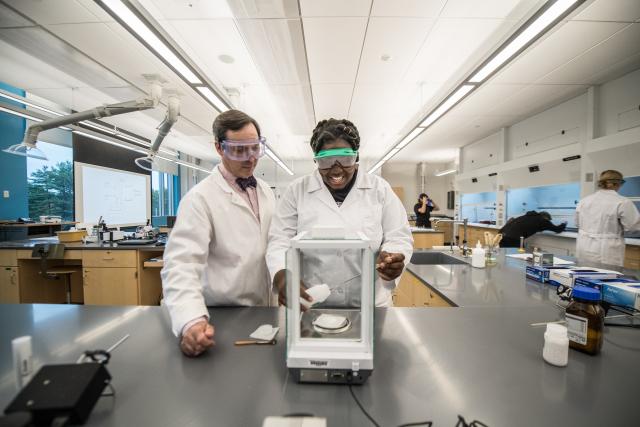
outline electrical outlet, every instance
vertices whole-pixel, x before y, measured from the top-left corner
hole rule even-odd
[[[10,194],[8,190],[4,190],[3,193],[3,197],[5,198],[9,198],[10,196]]]

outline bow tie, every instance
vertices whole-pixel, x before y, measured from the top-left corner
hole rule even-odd
[[[238,178],[237,177],[236,182],[240,188],[244,191],[246,191],[247,187],[254,187],[254,189],[257,185],[257,180],[252,176],[251,176],[247,178]]]

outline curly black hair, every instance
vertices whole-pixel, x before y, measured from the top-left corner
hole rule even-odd
[[[320,121],[314,130],[310,141],[310,145],[315,155],[318,153],[326,142],[330,142],[339,139],[341,139],[349,143],[353,150],[358,151],[360,144],[360,137],[357,127],[350,121],[345,119],[337,120],[339,119],[330,118],[330,119]]]

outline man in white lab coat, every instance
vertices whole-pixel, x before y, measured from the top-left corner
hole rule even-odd
[[[608,170],[601,173],[598,185],[600,189],[593,194],[586,197],[579,202],[576,209],[576,224],[579,230],[576,246],[577,257],[580,263],[602,263],[617,266],[623,266],[625,244],[623,235],[625,231],[631,231],[640,230],[640,215],[634,204],[628,199],[618,194],[618,190],[624,183],[622,174],[614,170]]]
[[[377,306],[391,306],[391,292],[396,286],[395,280],[400,276],[413,251],[413,241],[405,209],[387,182],[378,176],[359,170],[357,162],[360,137],[357,129],[350,121],[330,119],[319,122],[310,140],[318,170],[309,175],[296,180],[288,187],[279,204],[271,226],[267,256],[267,263],[280,304],[286,305],[285,284],[286,251],[289,246],[289,240],[300,232],[309,231],[316,225],[344,227],[347,232],[364,232],[371,242],[372,247],[377,253],[376,265],[375,302]],[[359,266],[354,256],[307,256],[306,260],[311,269],[303,276],[302,297],[311,300],[303,289],[313,285],[316,278],[322,276],[331,289],[331,294],[324,304],[330,306],[357,306],[359,301]]]
[[[189,191],[181,201],[176,222],[168,240],[164,256],[164,266],[161,273],[163,284],[164,302],[171,316],[173,332],[179,337],[182,351],[188,356],[196,356],[213,345],[214,328],[209,322],[208,306],[239,306],[268,305],[270,300],[270,280],[265,261],[268,232],[275,206],[275,199],[271,188],[263,181],[252,176],[259,158],[265,154],[265,139],[261,137],[258,123],[243,112],[231,110],[218,115],[213,124],[216,149],[222,160],[209,176]]]

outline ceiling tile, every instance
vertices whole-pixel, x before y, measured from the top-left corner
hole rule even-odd
[[[309,82],[305,49],[301,23],[300,19],[247,19],[236,22],[245,44],[264,79],[267,83],[279,85],[288,84],[308,84]]]
[[[357,18],[305,18],[303,22],[310,75],[312,83],[353,83],[355,79],[366,28],[367,18]]]
[[[371,18],[368,26],[363,53],[357,78],[359,83],[372,83],[399,82],[411,64],[434,23],[434,20],[427,18]],[[391,57],[386,61],[381,58],[386,55]]]
[[[300,0],[301,16],[306,17],[347,17],[351,16],[368,17],[371,7],[372,0],[351,0],[347,1],[341,0],[324,0],[320,1],[314,0]]]
[[[15,27],[29,26],[34,25],[31,21],[25,18],[5,5],[0,4],[0,28]]]
[[[476,19],[472,20],[456,19],[444,19],[437,22],[408,72],[405,78],[407,82],[446,82],[475,54],[483,47],[503,22],[499,20]]]
[[[585,9],[574,17],[573,20],[602,21],[629,22],[633,22],[640,19],[640,2],[636,0],[596,0],[585,8]]]
[[[629,56],[619,61],[594,71],[591,77],[587,79],[594,84],[601,84],[634,71],[640,69],[640,53]]]
[[[196,0],[138,0],[143,7],[155,17],[157,12],[161,13],[164,19],[175,20],[207,20],[219,18],[233,18],[233,14],[229,6],[226,1]]]
[[[531,114],[538,111],[543,108],[557,104],[565,100],[578,95],[586,91],[587,85],[535,85],[531,85],[509,97],[503,102],[498,104],[493,108],[488,109],[487,113],[494,115],[504,114],[523,115]]]
[[[38,24],[45,25],[49,24],[70,23],[97,22],[100,20],[83,6],[74,0],[56,0],[54,8],[51,2],[39,0],[6,0],[7,4],[27,16]]]
[[[269,88],[272,94],[274,101],[278,108],[275,113],[280,115],[283,119],[289,131],[294,134],[310,134],[315,125],[315,120],[310,88],[309,85],[270,85]],[[247,102],[258,102],[259,100],[254,99]]]
[[[453,116],[468,117],[484,114],[493,106],[498,105],[506,99],[526,87],[522,84],[501,85],[490,83],[484,85],[472,93],[459,104],[446,114]]]
[[[50,67],[76,79],[72,84],[83,86],[95,85],[99,87],[106,86],[122,86],[126,83],[121,79],[111,74],[107,70],[84,55],[80,54],[67,43],[54,36],[40,27],[25,27],[21,28],[5,29],[0,30],[0,38],[13,46],[45,63]],[[36,68],[36,74],[45,74],[40,70]],[[103,25],[101,24],[78,24],[82,25]],[[83,37],[87,38],[85,33]]]
[[[614,34],[626,25],[622,23],[601,22],[570,21],[531,48],[500,72],[492,81],[499,83],[531,83],[571,60]]]
[[[382,154],[403,136],[401,131],[407,126],[407,122],[422,105],[420,91],[415,85],[380,85],[358,84],[355,89],[348,118],[358,127],[363,140],[367,140],[368,151],[378,151]]]
[[[229,19],[217,19],[215,20],[176,20],[159,22],[190,58],[196,62],[202,69],[207,71],[207,75],[215,81],[223,82],[224,86],[237,88],[247,84],[260,84],[262,79],[251,58],[237,29],[233,20]],[[227,55],[233,59],[233,63],[224,63],[218,57],[222,55]]]
[[[353,84],[315,84],[313,87],[313,96],[316,118],[319,121],[330,118],[334,118],[339,119],[347,117],[353,88]]]
[[[640,24],[629,24],[628,26],[611,37],[575,58],[566,64],[558,68],[540,80],[539,83],[564,84],[587,84],[591,83],[590,78],[594,75],[594,71],[607,67],[607,65],[619,62],[640,52]]]
[[[296,18],[300,16],[298,4],[298,0],[227,0],[235,18],[240,19],[249,19],[262,18],[266,19],[289,18]],[[210,0],[201,0],[204,1],[212,1]],[[217,0],[223,2],[223,0]]]
[[[395,0],[391,1],[383,0],[374,0],[371,16],[404,17],[438,17],[443,7],[447,0]]]
[[[516,10],[523,7],[530,8],[539,3],[537,0],[526,0],[522,1],[510,0],[482,0],[481,7],[476,0],[448,0],[440,16],[447,18],[496,18],[500,19],[511,18]]]

